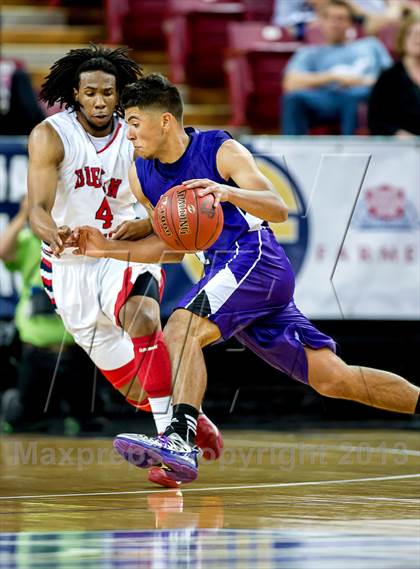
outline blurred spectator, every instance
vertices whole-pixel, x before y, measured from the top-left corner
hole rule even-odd
[[[420,15],[416,14],[406,19],[401,26],[397,41],[397,50],[402,58],[390,68],[384,71],[380,76],[372,91],[369,103],[369,128],[372,135],[395,135],[401,138],[409,138],[415,136],[420,136]]]
[[[289,28],[295,37],[300,40],[304,38],[304,33],[305,27],[318,19],[324,6],[328,3],[328,0],[275,0],[274,11],[272,23],[279,26]]]
[[[405,12],[415,9],[416,0],[352,0],[347,3],[352,8],[354,16],[358,22],[362,23],[367,34],[375,34],[381,27],[392,22],[398,22]],[[276,0],[273,19],[273,23],[280,26],[290,28],[297,39],[304,39],[306,26],[316,25],[321,16],[322,11],[329,0]]]
[[[0,135],[28,135],[35,126],[45,118],[44,114],[36,98],[29,76],[24,69],[17,64],[14,60],[0,57]]]
[[[16,308],[15,323],[22,343],[21,358],[18,371],[17,389],[9,389],[3,395],[1,407],[2,411],[3,429],[6,422],[7,430],[48,430],[62,414],[63,400],[74,415],[82,424],[90,422],[92,382],[94,369],[84,352],[75,346],[72,338],[65,330],[60,318],[55,312],[43,287],[40,274],[40,242],[27,226],[28,212],[27,200],[25,197],[17,214],[0,237],[0,257],[8,270],[20,272],[22,280],[22,289],[20,299]],[[54,385],[52,385],[57,365],[58,372]]]
[[[408,16],[409,14],[418,10],[418,0],[352,0],[350,3],[359,22],[362,23],[366,34],[370,34],[375,35],[384,27],[391,23],[398,24],[404,16]]]
[[[296,52],[286,67],[283,86],[284,90],[282,130],[283,134],[300,135],[308,133],[310,127],[339,122],[342,134],[347,135],[354,134],[358,124],[359,104],[368,100],[371,88],[380,72],[392,63],[391,57],[384,46],[378,39],[370,37],[347,42],[347,33],[352,24],[352,10],[344,0],[330,0],[322,12],[322,28],[326,40],[326,44],[303,47]]]

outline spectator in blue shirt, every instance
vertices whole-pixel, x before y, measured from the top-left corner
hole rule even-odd
[[[352,9],[354,15],[359,23],[362,23],[366,33],[375,34],[384,26],[393,22],[398,23],[405,14],[416,10],[416,0],[351,0],[347,2]],[[274,5],[273,24],[280,26],[289,28],[292,34],[299,40],[304,38],[307,28],[317,24],[321,13],[328,0],[276,0]]]
[[[283,84],[284,94],[282,105],[283,109],[282,134],[299,135],[306,134],[311,126],[328,123],[340,123],[342,135],[354,134],[358,121],[358,108],[360,103],[367,101],[371,88],[381,71],[392,64],[392,59],[384,46],[377,38],[369,37],[352,41],[347,41],[348,33],[352,26],[353,16],[351,7],[343,0],[330,0],[322,12],[322,29],[327,42],[323,45],[315,45],[301,48],[291,59],[285,71]]]

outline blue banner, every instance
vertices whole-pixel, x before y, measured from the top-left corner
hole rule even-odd
[[[28,158],[27,155],[27,137],[0,137],[0,233],[2,233],[10,221],[18,211],[20,201],[26,192],[26,175]],[[0,262],[0,319],[9,319],[13,318],[16,303],[18,298],[17,291],[18,285],[17,276],[7,271],[4,266]]]

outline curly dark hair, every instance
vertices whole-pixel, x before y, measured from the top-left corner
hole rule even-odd
[[[169,112],[181,123],[183,115],[183,105],[181,96],[179,91],[168,79],[161,75],[156,73],[152,73],[128,85],[124,89],[121,95],[121,107],[125,109],[136,106],[140,108],[145,108],[150,107],[157,108],[165,112]]]
[[[41,88],[40,98],[50,106],[58,102],[67,109],[78,110],[79,106],[74,99],[73,89],[79,86],[81,73],[88,71],[101,71],[115,76],[118,94],[122,92],[125,86],[143,76],[142,67],[128,56],[129,48],[121,47],[114,49],[96,45],[91,43],[88,48],[72,49],[64,56],[53,64],[47,77]],[[122,114],[121,108],[118,104],[117,109],[118,114]]]

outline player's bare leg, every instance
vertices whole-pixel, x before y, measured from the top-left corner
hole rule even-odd
[[[152,411],[158,434],[164,431],[169,424],[172,417],[171,396],[171,382],[169,358],[161,333],[160,314],[160,306],[156,299],[146,296],[134,295],[129,298],[119,311],[119,320],[123,328],[132,338],[135,350],[144,353],[139,362],[139,368],[136,374],[130,382],[119,389],[129,403],[144,411]],[[177,482],[168,478],[165,471],[159,467],[154,467],[147,472],[149,480],[158,484],[171,487],[178,487]],[[167,361],[167,365],[160,365],[158,360],[162,361],[162,358]]]
[[[207,345],[219,339],[221,335],[217,326],[208,320],[183,309],[179,309],[173,313],[165,328],[164,333],[171,359],[173,384],[173,404],[186,403],[199,409],[203,399],[207,382],[207,372],[202,349]]]
[[[178,481],[187,482],[194,480],[198,474],[197,461],[198,449],[194,446],[199,412],[206,386],[207,376],[202,347],[220,338],[220,332],[217,326],[205,319],[197,316],[181,308],[173,313],[165,329],[165,337],[170,353],[173,378],[173,395],[174,401],[172,422],[162,437],[152,438],[142,435],[123,434],[118,436],[114,444],[116,449],[131,462],[134,455],[141,453],[142,461],[140,466],[152,466],[161,462],[169,468],[167,475]]]
[[[173,321],[171,317],[169,328],[165,329],[168,335],[174,351],[174,358],[177,349],[183,350],[182,360],[186,362],[194,338],[198,335],[199,346],[209,344],[207,329],[209,325],[217,330],[211,332],[213,337],[220,337],[220,332],[213,324],[182,309],[180,318],[176,311]],[[127,303],[127,332],[134,336],[142,333],[147,334],[152,334],[156,332],[156,327],[160,331],[159,308],[153,299],[145,297],[131,297]],[[219,458],[223,444],[219,435],[217,427],[200,411],[197,435],[197,443],[203,451],[204,457],[209,460]],[[198,360],[206,381],[207,376],[201,346],[197,353],[192,354]],[[147,397],[145,392],[138,383],[134,388],[137,397]],[[179,364],[172,363],[172,375]],[[199,320],[201,332],[197,334],[198,324]],[[168,345],[168,350],[172,361],[172,353]],[[211,442],[211,439],[216,437],[220,440]],[[176,339],[175,334],[181,336]]]
[[[160,320],[160,308],[158,302],[152,298],[137,295],[129,298],[120,311],[119,316],[124,329],[132,338],[154,334],[157,331],[161,329]]]
[[[201,411],[201,403],[206,386],[207,376],[202,350],[204,346],[220,337],[220,333],[217,327],[208,321],[185,310],[178,310],[171,317],[165,330],[165,338],[170,354],[174,384],[178,382],[176,375],[182,374],[179,382],[192,377],[197,379],[196,386],[202,386],[197,389],[197,393],[191,406],[200,411],[197,421],[197,434],[196,443],[202,450],[204,458],[211,460],[219,457],[223,446],[222,438],[217,428]],[[153,461],[150,461],[149,480],[165,486],[177,487],[176,477],[171,478],[171,470],[166,468],[153,467]],[[115,445],[118,451],[130,461],[136,455],[137,449],[136,441],[132,439],[133,435],[121,435],[116,441]],[[144,466],[144,461],[140,459],[138,466]],[[136,391],[137,396],[141,396],[141,392]],[[189,481],[184,476],[183,481]],[[179,397],[183,397],[182,391]]]
[[[420,389],[399,376],[390,372],[359,366],[348,365],[329,349],[314,350],[309,348],[305,348],[308,361],[308,371],[309,383],[317,392],[328,397],[352,400],[371,406],[400,413],[414,414],[419,401]]]

